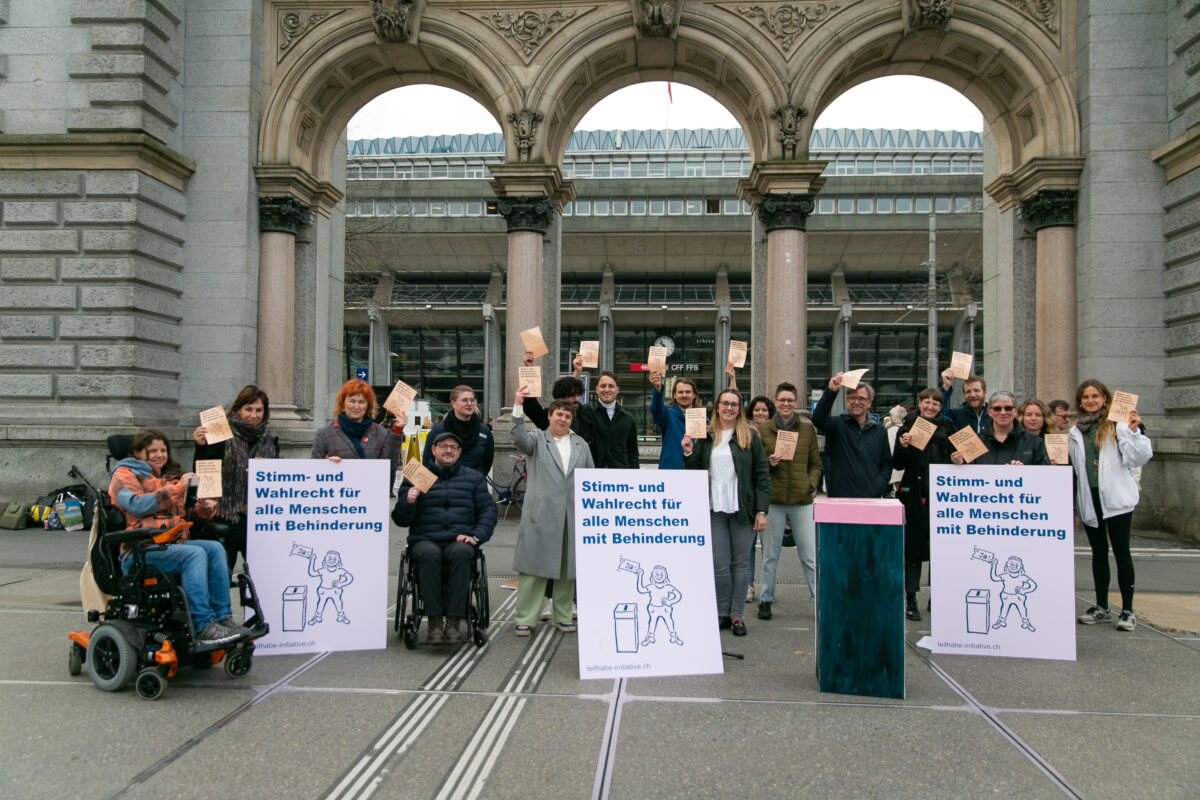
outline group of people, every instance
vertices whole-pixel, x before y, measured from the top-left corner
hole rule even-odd
[[[1044,436],[1066,430],[1075,487],[1075,509],[1091,545],[1096,601],[1078,620],[1082,625],[1115,620],[1118,630],[1133,631],[1134,568],[1130,552],[1131,517],[1140,495],[1135,472],[1153,456],[1135,409],[1125,423],[1107,419],[1114,394],[1096,379],[1081,382],[1074,399],[1074,417],[1067,401],[1016,400],[1007,390],[988,393],[984,379],[973,375],[962,381],[963,404],[948,406],[954,378],[947,369],[940,387],[920,391],[916,408],[892,419],[893,434],[870,413],[875,391],[863,381],[846,391],[844,413],[831,413],[846,376],[833,375],[809,419],[797,409],[802,395],[793,383],[779,383],[772,398],[756,396],[745,409],[735,383],[717,395],[705,439],[686,436],[685,411],[701,404],[694,380],[676,377],[669,402],[664,397],[664,376],[652,373],[651,415],[661,435],[659,469],[702,469],[708,475],[713,566],[719,626],[740,637],[748,634],[741,606],[753,600],[754,554],[761,541],[762,573],[757,595],[759,620],[772,620],[778,564],[788,526],[813,600],[816,592],[813,502],[823,479],[829,497],[896,497],[906,506],[904,576],[907,618],[921,620],[917,600],[923,563],[929,560],[929,465],[964,462],[949,437],[970,426],[987,449],[973,464],[1050,465]],[[169,438],[159,430],[143,429],[112,473],[108,492],[132,527],[162,528],[189,520],[194,525],[171,546],[146,552],[146,562],[180,575],[199,642],[219,644],[243,634],[229,606],[229,575],[246,546],[246,478],[250,459],[280,457],[278,441],[268,433],[269,401],[262,389],[247,385],[229,408],[230,440],[210,445],[203,426],[193,431],[197,460],[221,460],[222,497],[183,507],[191,478],[171,456]],[[527,637],[538,623],[543,594],[550,598],[550,622],[561,631],[574,632],[574,469],[585,467],[637,469],[639,465],[637,424],[619,403],[616,374],[601,371],[591,402],[581,405],[580,359],[573,375],[556,381],[548,409],[522,385],[515,394],[510,437],[526,460],[527,485],[514,562],[518,577],[515,633]],[[391,518],[406,529],[428,619],[427,642],[460,642],[474,549],[491,538],[498,516],[485,480],[494,459],[495,441],[469,386],[458,386],[450,394],[451,412],[430,431],[422,462],[439,479],[425,492],[404,480]],[[389,428],[373,421],[377,398],[369,385],[353,379],[341,387],[334,402],[334,420],[315,434],[311,456],[336,461],[348,458],[389,460],[393,475],[404,453],[404,413]],[[1116,615],[1109,607],[1109,546],[1116,557],[1121,609]],[[919,419],[935,427],[924,448],[914,447],[912,429]],[[796,434],[790,458],[781,457],[780,433]],[[817,432],[825,436],[824,476]]]

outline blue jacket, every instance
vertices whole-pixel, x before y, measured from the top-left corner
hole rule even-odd
[[[887,490],[892,468],[892,457],[886,432],[882,425],[869,420],[860,426],[847,412],[832,418],[830,414],[837,392],[826,388],[813,415],[813,425],[825,435],[825,448],[829,464],[826,480],[828,497],[847,497],[880,498]]]
[[[482,543],[491,538],[497,522],[496,504],[489,492],[483,475],[459,462],[448,468],[431,467],[438,479],[428,492],[419,494],[415,503],[408,503],[407,496],[413,484],[406,480],[402,482],[392,516],[396,524],[409,529],[408,543],[422,540],[449,541],[461,534],[473,536]]]
[[[685,417],[683,411],[674,405],[666,406],[661,389],[654,389],[652,393],[650,412],[662,438],[662,446],[659,462],[659,469],[684,469],[684,464],[681,440],[685,431]]]
[[[986,403],[982,407],[978,415],[965,403],[955,408],[950,407],[949,402],[952,391],[942,388],[942,416],[952,422],[956,431],[969,426],[978,434],[992,426],[992,419],[988,413]]]

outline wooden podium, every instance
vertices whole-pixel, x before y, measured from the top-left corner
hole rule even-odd
[[[901,699],[905,697],[904,676],[904,587],[903,583],[904,511],[900,501],[887,499],[817,498],[814,503],[814,517],[817,527],[817,632],[816,663],[819,691]]]

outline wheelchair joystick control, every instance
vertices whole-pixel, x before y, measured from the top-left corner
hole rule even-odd
[[[127,604],[122,608],[126,618],[132,620],[138,618],[138,606],[135,604]]]

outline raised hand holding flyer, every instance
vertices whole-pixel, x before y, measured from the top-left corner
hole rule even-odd
[[[798,432],[781,430],[777,432],[777,436],[774,455],[778,456],[780,460],[789,461],[793,460],[798,440]]]
[[[585,368],[598,368],[599,346],[599,341],[581,341],[579,353],[582,358],[582,366]]]
[[[968,426],[963,428],[949,437],[950,441],[962,455],[964,460],[969,463],[986,453],[987,449],[973,429]]]
[[[383,403],[384,408],[396,415],[406,413],[417,393],[415,389],[409,386],[402,381],[397,381],[396,385]]]
[[[402,473],[404,478],[414,485],[417,489],[423,493],[427,492],[433,485],[437,481],[437,477],[418,460],[412,459],[405,464]]]
[[[1117,422],[1129,423],[1130,416],[1130,412],[1134,411],[1137,407],[1139,396],[1135,394],[1118,391],[1113,391],[1113,400],[1107,418],[1112,421]]]
[[[847,391],[851,391],[857,388],[864,375],[870,370],[867,368],[845,372],[842,374],[842,385]]]
[[[216,406],[199,412],[200,421],[205,430],[205,439],[208,444],[215,444],[234,438],[228,422],[228,418],[222,406]]]
[[[739,369],[745,366],[748,349],[748,343],[744,341],[731,340],[729,345],[728,360],[734,367]]]
[[[542,387],[541,370],[540,366],[532,366],[528,367],[522,366],[518,368],[518,384],[526,389],[526,395],[532,397],[540,397],[542,393]]]
[[[955,351],[952,355],[950,366],[950,370],[954,377],[964,380],[970,376],[973,362],[973,356],[968,354]]]
[[[705,409],[701,408],[690,408],[685,410],[685,434],[693,439],[703,439],[707,438],[707,422]]]
[[[520,336],[526,350],[531,352],[535,358],[550,353],[545,343],[539,326],[520,332]]]
[[[660,374],[665,374],[666,370],[666,362],[667,352],[665,347],[650,346],[647,361],[647,371],[651,373]]]
[[[923,451],[937,429],[935,425],[922,418],[918,418],[914,422],[912,427],[909,432],[911,437],[909,445],[919,450]]]

